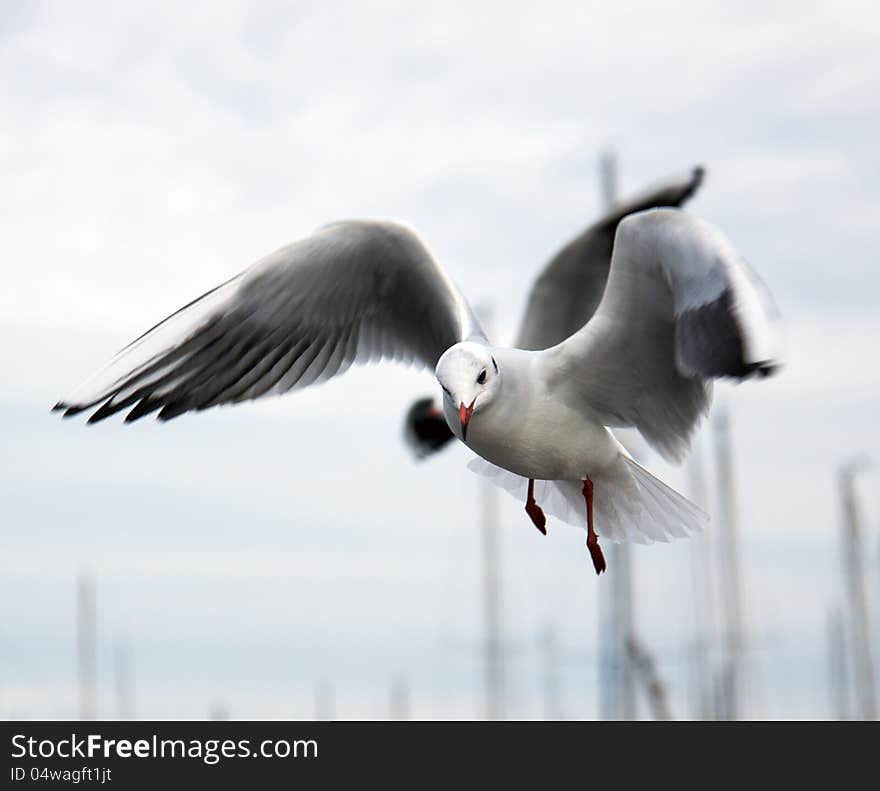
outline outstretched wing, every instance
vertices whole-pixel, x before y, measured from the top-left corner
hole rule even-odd
[[[635,426],[648,442],[668,458],[679,459],[686,449],[695,424],[708,407],[711,396],[711,379],[719,377],[743,378],[771,373],[782,361],[777,311],[764,285],[716,228],[677,209],[656,209],[628,216],[618,226],[608,284],[596,313],[582,329],[546,353],[547,370],[567,402],[578,406],[609,426]]]
[[[353,363],[388,357],[433,367],[446,349],[463,339],[484,337],[474,315],[456,287],[412,231],[392,222],[346,221],[326,226],[312,235],[275,251],[241,274],[189,304],[124,348],[107,366],[54,407],[69,416],[94,408],[90,423],[129,408],[126,422],[158,410],[158,419],[167,420],[188,411],[251,399],[308,385],[344,372]]]
[[[704,177],[704,168],[696,167],[685,177],[673,178],[662,184],[651,188],[616,206],[563,247],[545,267],[533,285],[515,346],[530,350],[546,349],[559,343],[583,327],[595,312],[604,292],[611,262],[615,234],[620,221],[629,214],[656,207],[679,207],[695,194]]]

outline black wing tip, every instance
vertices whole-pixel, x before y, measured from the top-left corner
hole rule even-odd
[[[693,197],[701,187],[706,175],[706,169],[701,163],[692,167],[688,179],[682,171],[673,179],[651,186],[616,205],[599,220],[588,231],[597,228],[614,231],[622,221],[631,215],[658,209],[680,208]]]
[[[157,416],[157,420],[161,422],[167,422],[183,414],[193,408],[192,404],[180,401],[165,402]]]
[[[134,422],[158,409],[162,406],[162,402],[159,398],[152,399],[148,396],[141,399],[127,414],[124,419],[124,423],[128,424]]]
[[[706,175],[706,168],[701,163],[693,167],[690,181],[681,199],[680,203],[683,203],[692,197],[702,185]]]
[[[744,327],[734,308],[735,298],[732,288],[728,286],[715,299],[684,311],[676,319],[676,337],[677,357],[689,372],[707,378],[725,378],[741,381],[755,377],[762,379],[775,374],[781,367],[781,360],[769,358],[755,360],[747,353]]]
[[[699,361],[688,363],[683,370],[684,374],[688,376],[709,379],[713,378],[731,380],[736,383],[754,379],[762,380],[775,375],[781,370],[782,364],[776,361],[762,361],[749,363],[740,358],[727,356],[725,359],[705,361],[701,365]]]
[[[123,422],[127,424],[138,420],[164,406],[180,407],[176,405],[163,404],[161,400],[142,398],[126,415]],[[107,400],[87,418],[86,424],[90,425],[101,422],[131,406],[132,401],[125,401],[113,404]],[[62,419],[72,418],[94,407],[96,404],[80,405],[72,405],[59,400],[51,409],[52,412],[61,412]],[[161,414],[156,417],[164,422],[181,414],[187,410],[181,410],[174,414],[168,413]]]
[[[97,403],[81,404],[69,404],[63,401],[59,401],[51,409],[52,412],[61,412],[62,419],[66,419],[75,417],[95,407]],[[86,424],[90,425],[99,422],[116,413],[121,407],[118,405],[110,405],[110,401],[106,401],[87,418]]]
[[[90,415],[86,422],[90,425],[100,422],[118,412],[121,407],[111,405],[110,401],[107,401]]]
[[[654,208],[664,208],[664,204],[668,207],[680,208],[692,198],[701,187],[706,175],[706,169],[701,163],[693,167],[691,171],[690,177],[686,182],[682,182],[676,187],[670,187],[667,196],[668,200],[665,201],[661,199]]]
[[[161,410],[156,417],[158,421],[167,422],[193,409],[192,405],[182,402],[166,402],[161,399],[151,399],[147,397],[141,399],[126,415],[123,422],[127,424],[134,422],[157,410]],[[107,401],[92,413],[85,422],[90,425],[100,422],[131,406],[132,401],[124,401],[113,404]],[[51,412],[61,412],[64,419],[76,416],[95,406],[95,404],[85,405],[71,405],[64,402],[58,402],[51,408]]]
[[[60,401],[51,408],[51,412],[62,412],[61,417],[64,419],[74,417],[80,414],[90,408],[89,405],[84,405],[70,404]]]
[[[745,373],[738,378],[745,379],[750,378],[754,376],[763,379],[777,374],[782,366],[780,362],[772,360],[764,360],[752,363],[748,363],[744,365]]]
[[[447,424],[442,414],[431,397],[424,397],[414,402],[407,413],[404,425],[404,439],[417,462],[430,457],[444,448],[454,437]]]

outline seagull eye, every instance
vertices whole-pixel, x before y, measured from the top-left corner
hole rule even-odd
[[[481,371],[481,372],[477,378],[477,383],[483,385],[486,381],[487,376],[487,372],[485,369]]]
[[[451,392],[444,386],[442,384],[441,387],[444,393],[451,398],[452,396]]]

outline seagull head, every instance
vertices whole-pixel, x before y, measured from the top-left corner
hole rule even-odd
[[[480,344],[466,341],[454,345],[443,354],[436,367],[435,374],[444,392],[444,413],[450,428],[462,441],[466,441],[468,426],[474,414],[488,405],[494,397],[500,385],[500,371],[490,349]]]

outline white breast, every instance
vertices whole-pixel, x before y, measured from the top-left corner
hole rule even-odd
[[[500,467],[527,478],[551,480],[579,480],[597,475],[618,459],[620,447],[609,431],[600,423],[560,403],[547,391],[544,379],[534,367],[534,354],[517,350],[497,350],[498,363],[502,373],[502,386],[493,400],[483,408],[476,408],[468,428],[466,445],[485,459]],[[445,413],[451,429],[460,438],[459,415],[446,398]]]

